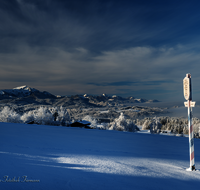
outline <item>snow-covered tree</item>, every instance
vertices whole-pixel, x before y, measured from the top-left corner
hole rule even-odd
[[[6,105],[0,113],[0,122],[4,122],[17,123],[21,123],[22,121],[20,119],[20,115],[17,113],[12,109],[7,106]]]
[[[133,132],[138,131],[139,131],[139,127],[138,129],[137,125],[134,125],[136,124],[132,121],[128,121],[126,126],[125,127],[125,131]]]
[[[97,128],[97,120],[92,118],[91,116],[87,115],[82,119],[91,123],[90,126],[93,128]]]
[[[110,128],[109,126],[109,130],[114,130],[123,131],[127,131],[134,132],[139,130],[139,128],[132,122],[127,122],[125,118],[123,113],[121,112],[120,116],[112,122],[111,123]]]
[[[28,111],[30,112],[26,112],[21,116],[21,120],[25,123],[33,122],[35,120],[33,111]]]
[[[38,108],[38,109],[24,113],[21,117],[21,121],[22,119],[24,123],[28,123],[32,121],[35,123],[42,125],[64,125],[62,126],[68,125],[71,121],[71,120],[66,108],[60,107],[61,108],[53,107],[42,107],[42,106]]]
[[[53,115],[47,107],[40,107],[39,109],[34,111],[34,119],[37,124],[44,125],[52,125],[54,120],[54,119]]]
[[[195,124],[193,125],[194,137],[196,138],[200,138],[200,123]]]
[[[142,126],[142,130],[149,130],[150,128],[151,120],[145,120]]]
[[[150,132],[156,134],[156,133],[160,133],[161,131],[162,124],[160,122],[159,118],[155,117],[152,119],[152,123],[150,125]]]
[[[69,114],[66,108],[65,108],[61,106],[57,111],[58,114],[57,119],[56,121],[60,122],[60,124],[64,126],[65,125],[67,125],[71,123],[71,119]]]

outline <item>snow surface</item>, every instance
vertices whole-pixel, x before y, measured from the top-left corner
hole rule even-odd
[[[0,123],[0,189],[30,190],[37,189],[63,189],[68,190],[72,189],[79,190],[109,190],[135,190],[147,189],[157,190],[182,189],[180,190],[191,189],[199,189],[200,181],[200,171],[185,171],[189,166],[189,157],[188,138],[140,133],[101,130],[78,128],[55,126],[33,125],[4,123]],[[199,169],[200,165],[200,140],[195,138],[195,150],[196,168]]]

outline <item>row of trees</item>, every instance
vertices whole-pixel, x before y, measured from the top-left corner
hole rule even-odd
[[[69,113],[68,113],[66,108],[61,107],[57,108],[51,107],[39,107],[38,109],[29,111],[22,114],[20,114],[16,112],[12,109],[6,105],[0,113],[0,122],[21,123],[29,123],[33,124],[33,123],[41,125],[60,125],[65,126],[70,125],[72,121],[71,120]],[[102,123],[100,126],[97,121],[97,120],[93,118],[88,115],[82,119],[90,122],[90,127],[93,128],[99,128],[109,130],[127,131],[132,132],[138,131],[140,129],[133,122],[133,121],[126,120],[122,112],[121,115],[112,122],[110,123]]]
[[[71,121],[71,120],[66,108],[61,107],[57,108],[51,107],[39,107],[38,109],[29,111],[22,114],[22,115],[16,112],[12,109],[7,106],[3,108],[3,109],[0,113],[0,122],[20,123],[33,123],[41,125],[68,125]]]
[[[134,121],[127,120],[123,114],[122,112],[119,117],[120,118],[116,118],[113,122],[109,123],[102,123],[99,125],[96,119],[93,119],[92,117],[88,115],[83,118],[83,120],[89,121],[92,124],[90,125],[92,128],[96,128],[108,130],[112,130],[125,131],[132,132],[139,131],[139,128],[132,122]]]
[[[146,118],[142,120],[137,120],[136,123],[140,125],[141,125],[143,130],[151,130],[154,128],[153,132],[151,133],[158,133],[162,131],[169,131],[174,134],[181,135],[187,134],[189,133],[188,128],[188,119],[186,118],[168,117],[160,117],[156,118],[156,117],[154,118]],[[193,118],[193,125],[194,137],[196,138],[200,138],[200,120],[197,118]]]
[[[88,115],[83,118],[83,120],[90,121],[90,128],[99,128],[108,130],[112,130],[125,131],[134,132],[139,130],[138,126],[142,126],[142,130],[150,130],[151,133],[156,134],[160,133],[162,131],[169,131],[175,134],[188,134],[188,123],[187,119],[183,118],[163,117],[145,118],[141,120],[131,121],[133,120],[127,120],[121,112],[120,116],[110,123],[105,123],[99,124],[96,119],[93,118]],[[0,122],[21,123],[33,123],[41,125],[59,125],[66,126],[70,125],[72,121],[70,116],[66,108],[62,107],[46,107],[42,106],[37,109],[25,112],[21,114],[18,113],[9,107],[4,107],[0,113]],[[200,138],[200,120],[196,118],[193,118],[193,122],[194,134],[195,138]]]

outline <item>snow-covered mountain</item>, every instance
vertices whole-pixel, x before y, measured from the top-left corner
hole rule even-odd
[[[128,97],[127,98],[115,95],[111,96],[105,94],[99,95],[86,95],[88,94],[83,95],[61,96],[56,96],[48,92],[44,91],[42,92],[34,88],[25,85],[23,86],[17,87],[12,89],[8,89],[0,90],[0,104],[29,105],[29,104],[33,105],[41,105],[62,106],[72,108],[76,107],[77,108],[99,107],[112,106],[117,106],[132,103],[140,103],[159,102],[156,100],[149,100],[140,98]]]
[[[5,89],[0,91],[0,97],[9,98],[15,98],[26,97],[32,95],[39,96],[39,98],[55,98],[55,96],[46,91],[42,92],[34,88],[32,88],[28,86],[24,85],[24,86],[17,87],[12,89]]]
[[[42,99],[43,98],[63,98],[66,96],[55,96],[48,92],[44,91],[42,92],[34,88],[24,85],[25,86],[16,87],[12,89],[8,89],[0,90],[0,97],[9,98],[14,98],[25,97],[29,96],[33,94],[38,96],[40,93],[40,97],[37,98],[41,98],[41,95],[43,95]],[[89,99],[89,101],[98,102],[103,102],[110,101],[108,102],[115,101],[129,101],[133,103],[136,102],[136,103],[153,102],[158,102],[158,100],[146,100],[148,99],[129,97],[125,98],[117,95],[109,96],[105,94],[94,96],[96,95],[90,95],[84,94],[86,95],[74,95],[70,96],[71,101],[72,100],[83,99]]]

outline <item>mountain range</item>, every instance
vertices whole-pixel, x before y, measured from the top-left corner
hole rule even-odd
[[[140,99],[132,97],[129,97],[125,98],[120,96],[112,95],[114,96],[109,96],[105,94],[94,96],[96,95],[86,95],[88,94],[83,95],[61,96],[56,96],[48,92],[44,91],[42,92],[34,88],[29,87],[25,85],[26,86],[22,86],[11,89],[8,89],[0,90],[0,104],[9,104],[24,105],[28,104],[39,105],[50,105],[54,106],[75,107],[98,107],[111,106],[115,106],[126,103],[141,103],[160,102],[157,100],[148,100],[140,98]]]

